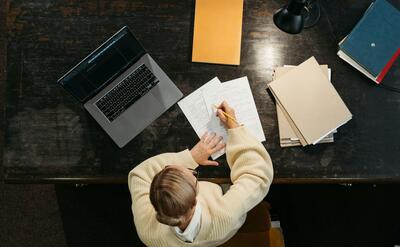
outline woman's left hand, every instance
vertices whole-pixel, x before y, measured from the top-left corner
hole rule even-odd
[[[218,162],[209,160],[208,159],[212,154],[224,148],[225,144],[222,142],[223,138],[219,136],[216,135],[216,133],[205,133],[201,138],[200,140],[190,151],[193,158],[197,163],[201,165],[205,165],[218,166]]]

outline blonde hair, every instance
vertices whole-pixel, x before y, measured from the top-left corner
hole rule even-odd
[[[177,226],[185,221],[185,217],[196,204],[196,187],[192,182],[188,180],[182,170],[172,167],[167,166],[154,177],[150,189],[150,200],[157,213],[156,217],[159,222],[165,224],[172,226]]]

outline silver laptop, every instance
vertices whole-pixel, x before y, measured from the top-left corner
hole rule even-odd
[[[182,97],[182,93],[165,73],[145,50],[127,27],[124,27],[115,34],[68,72],[57,81],[61,85],[83,104],[86,109],[120,148],[124,146],[164,112]]]

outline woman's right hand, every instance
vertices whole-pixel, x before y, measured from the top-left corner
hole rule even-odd
[[[224,111],[227,115],[228,114],[235,119],[236,119],[235,113],[234,109],[230,107],[226,101],[224,101],[221,103],[222,104],[218,106],[216,114],[226,127],[226,128],[230,129],[235,128],[239,126],[238,123],[227,117],[223,114]]]

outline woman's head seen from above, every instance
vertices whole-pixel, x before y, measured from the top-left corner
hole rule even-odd
[[[167,166],[155,176],[151,184],[150,191],[150,200],[157,213],[157,220],[161,223],[172,226],[178,226],[188,220],[192,215],[196,205],[197,185],[197,171],[177,165],[171,165]]]

